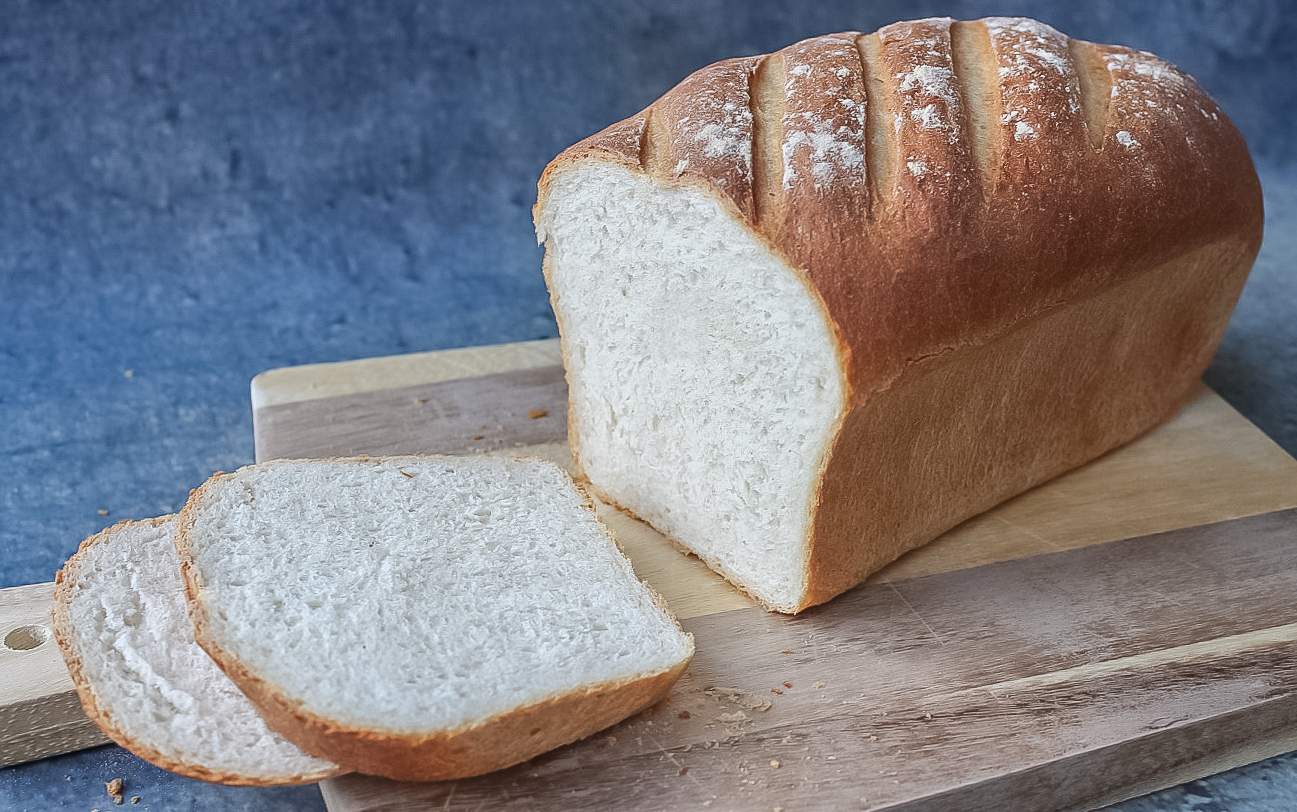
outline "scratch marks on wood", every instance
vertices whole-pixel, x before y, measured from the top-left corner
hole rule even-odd
[[[899,599],[914,615],[929,633],[940,645],[944,647],[945,643],[942,639],[914,607],[896,587],[893,583],[887,581],[887,585]]]

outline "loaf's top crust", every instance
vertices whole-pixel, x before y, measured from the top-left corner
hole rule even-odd
[[[1047,25],[1025,18],[988,18],[967,23],[938,18],[891,24],[872,34],[846,32],[804,40],[772,54],[722,61],[695,72],[645,110],[567,149],[540,179],[539,215],[555,174],[586,160],[612,161],[668,184],[694,184],[718,196],[819,293],[837,332],[854,401],[890,386],[906,371],[965,346],[983,344],[1054,308],[1095,294],[1209,242],[1237,241],[1240,254],[1259,250],[1263,220],[1260,186],[1242,135],[1193,79],[1148,52],[1073,40]]]

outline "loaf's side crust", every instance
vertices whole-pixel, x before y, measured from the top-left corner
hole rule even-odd
[[[1241,273],[1218,273],[1221,266],[1247,267],[1253,261],[1246,241],[1226,240],[1199,248],[1102,293],[1023,324],[992,345],[967,348],[918,364],[883,396],[871,397],[853,411],[820,485],[809,590],[798,610],[829,600],[904,553],[922,545],[966,519],[1140,437],[1175,415],[1199,393],[1201,375],[1228,323],[1230,311],[1245,279]],[[1216,303],[1214,311],[1195,319],[1176,319],[1173,314],[1200,309],[1202,300]],[[1099,348],[1079,360],[1070,348],[1077,343]],[[1099,321],[1094,314],[1114,312],[1122,318]]]
[[[269,727],[309,754],[329,760],[348,772],[359,772],[405,781],[449,780],[483,774],[508,767],[600,731],[662,700],[686,669],[694,653],[693,636],[683,631],[661,595],[641,580],[656,606],[667,614],[690,645],[685,658],[667,670],[581,686],[459,728],[407,734],[360,728],[314,713],[275,684],[254,673],[210,635],[209,609],[198,574],[191,565],[192,545],[189,536],[203,500],[216,482],[237,475],[220,471],[193,492],[179,515],[176,540],[197,640],[258,709]],[[392,462],[404,459],[427,461],[430,457],[397,457],[334,458],[320,463],[352,461]],[[575,483],[584,508],[594,515],[594,504],[582,483]],[[602,520],[597,522],[606,541],[624,556],[624,552]],[[247,467],[300,464],[301,460],[275,460]],[[573,481],[561,467],[542,459],[546,463]]]
[[[157,528],[171,517],[165,516],[141,521],[123,520],[87,538],[56,575],[52,616],[53,630],[86,715],[115,743],[155,766],[193,779],[238,786],[260,787],[314,783],[342,773],[338,769],[257,779],[241,774],[211,770],[204,766],[180,762],[132,738],[120,728],[109,706],[102,700],[84,675],[77,632],[70,619],[71,589],[77,578],[82,552],[97,544],[105,543],[114,535],[135,525],[145,524]]]

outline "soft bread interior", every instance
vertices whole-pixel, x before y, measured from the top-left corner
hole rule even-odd
[[[584,472],[599,492],[655,526],[772,608],[798,608],[806,585],[809,525],[821,466],[842,418],[845,385],[832,328],[820,302],[801,276],[752,235],[717,198],[691,186],[669,186],[608,162],[586,161],[556,174],[538,220],[538,237],[546,243],[548,281],[563,340],[571,396],[571,438]]]
[[[115,740],[157,765],[197,778],[243,784],[294,783],[317,780],[339,771],[331,763],[308,756],[268,728],[249,701],[195,642],[174,544],[175,516],[160,521],[119,524],[85,544],[61,577],[60,635],[83,694],[88,691],[92,711]]]
[[[252,467],[209,481],[191,500],[182,517],[182,546],[201,611],[200,638],[301,711],[331,728],[416,738],[462,729],[550,698],[678,668],[692,653],[692,643],[638,578],[563,470],[540,460],[397,457],[382,460],[292,461]]]

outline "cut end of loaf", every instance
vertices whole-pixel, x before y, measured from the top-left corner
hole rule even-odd
[[[305,748],[355,770],[406,780],[447,779],[497,770],[611,725],[664,695],[692,655],[692,644],[654,594],[640,582],[569,476],[550,462],[498,458],[402,457],[266,463],[210,480],[191,499],[181,517],[180,551],[187,564],[200,640],[259,706],[274,727]]]
[[[819,472],[844,409],[845,383],[833,330],[822,305],[804,277],[740,225],[720,201],[689,185],[673,187],[615,165],[584,161],[553,177],[540,226],[547,245],[547,271],[571,387],[571,433],[580,466],[602,495],[638,515],[691,550],[769,607],[791,612],[801,607],[805,591],[810,524]]]

